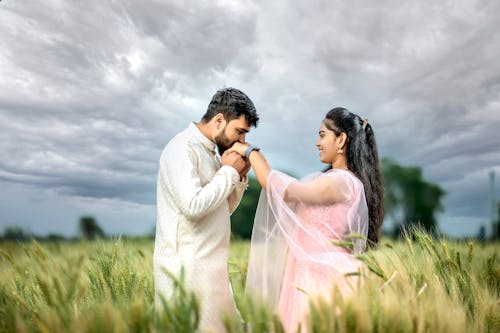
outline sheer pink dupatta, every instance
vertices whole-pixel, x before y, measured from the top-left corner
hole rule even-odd
[[[273,169],[267,180],[267,192],[262,192],[255,216],[246,282],[246,292],[256,300],[264,303],[272,309],[277,311],[282,291],[286,269],[291,257],[302,265],[328,279],[333,279],[335,274],[341,275],[358,270],[359,262],[353,257],[365,250],[368,227],[368,213],[362,184],[351,172],[344,170],[332,170],[325,173],[316,173],[299,181]],[[308,195],[315,196],[314,191],[304,194],[302,185],[318,179],[331,185],[333,190],[338,191],[345,200],[331,204],[312,203]],[[305,200],[285,201],[285,192],[289,186],[288,196],[296,194]],[[310,281],[312,286],[319,281]],[[346,249],[345,244],[351,244]]]

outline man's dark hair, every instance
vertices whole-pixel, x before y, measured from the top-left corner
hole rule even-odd
[[[250,126],[257,127],[259,118],[254,105],[248,96],[238,89],[232,88],[226,88],[216,92],[212,98],[208,106],[207,111],[201,120],[204,123],[209,122],[213,117],[219,113],[223,114],[227,122],[239,118],[242,114],[244,116]]]

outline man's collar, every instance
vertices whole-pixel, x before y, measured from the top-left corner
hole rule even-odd
[[[216,144],[209,139],[202,133],[198,127],[197,127],[195,122],[191,122],[188,128],[191,133],[208,149],[213,152],[215,152],[215,148]]]

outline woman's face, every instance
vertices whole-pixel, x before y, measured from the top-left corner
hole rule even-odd
[[[334,132],[327,128],[323,122],[319,130],[319,136],[316,142],[316,146],[318,147],[321,162],[329,164],[332,164],[337,154],[338,148],[337,142],[338,138]]]

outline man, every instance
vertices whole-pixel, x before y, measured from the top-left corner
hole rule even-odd
[[[252,101],[241,91],[233,88],[227,88],[217,92],[209,103],[208,110],[199,123],[192,123],[169,142],[163,151],[160,159],[157,186],[157,220],[154,258],[155,305],[160,313],[162,309],[161,299],[168,301],[173,294],[173,282],[167,271],[178,277],[183,267],[186,288],[196,293],[201,309],[200,327],[201,331],[224,332],[222,316],[234,317],[237,313],[228,273],[228,262],[230,231],[230,214],[237,208],[247,184],[246,174],[250,167],[248,161],[236,153],[229,154],[225,152],[236,141],[245,142],[245,136],[250,130],[251,126],[256,127],[259,119]],[[214,148],[218,148],[218,155]]]

